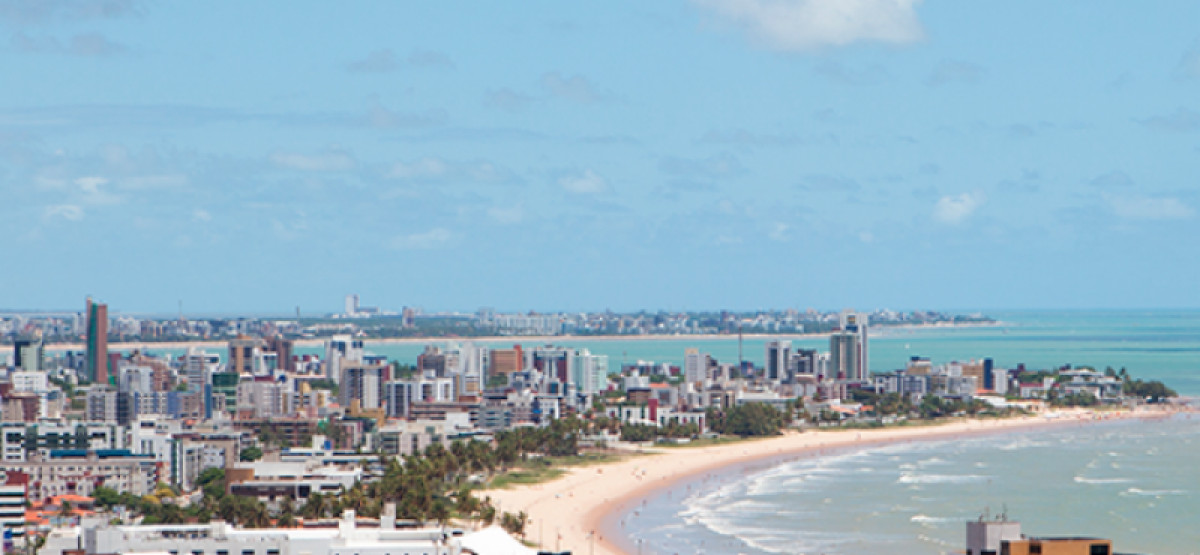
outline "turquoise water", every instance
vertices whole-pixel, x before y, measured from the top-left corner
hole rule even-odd
[[[1195,553],[1200,547],[1200,530],[1193,525],[1200,506],[1200,483],[1195,474],[1200,461],[1200,421],[1183,416],[1166,421],[1128,421],[1080,425],[941,441],[918,441],[796,459],[764,468],[722,474],[675,487],[623,517],[619,527],[643,553],[798,554],[862,555],[879,553],[942,554],[962,552],[965,540],[965,522],[986,513],[994,515],[1004,511],[1030,536],[1088,536],[1112,539],[1117,552],[1171,554]]]
[[[941,328],[874,327],[870,347],[870,370],[880,372],[901,368],[911,356],[931,357],[935,363],[991,357],[999,367],[1015,367],[1022,362],[1034,369],[1070,364],[1120,368],[1125,367],[1137,377],[1162,380],[1186,396],[1200,396],[1200,311],[1042,311],[984,312],[1002,323],[991,327]],[[590,349],[594,353],[608,355],[610,368],[616,371],[623,362],[652,361],[681,365],[685,349],[693,346],[723,362],[738,361],[737,338],[691,339],[684,337],[668,339],[565,339],[554,343],[566,346]],[[413,363],[423,348],[423,343],[387,344],[367,342],[367,350],[403,362]],[[743,357],[759,366],[763,362],[766,338],[747,338],[743,344]],[[528,348],[538,343],[512,339],[475,342],[493,348],[520,344]],[[809,338],[792,341],[795,346],[828,350],[827,339]],[[320,347],[297,348],[298,354],[322,354]],[[151,350],[151,352],[179,354],[181,349]],[[444,345],[444,340],[429,343]]]

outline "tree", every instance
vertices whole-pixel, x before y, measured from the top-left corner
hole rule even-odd
[[[764,403],[752,402],[730,408],[725,418],[723,433],[733,434],[743,437],[752,437],[772,435],[778,434],[784,425],[782,414],[776,408]]]
[[[242,450],[239,455],[240,460],[244,462],[252,462],[261,459],[263,455],[262,449],[256,446],[251,446]]]
[[[511,534],[516,535],[524,536],[527,517],[526,512],[522,511],[514,515],[514,514],[506,512],[501,516],[501,527]]]
[[[649,425],[637,424],[626,424],[621,427],[621,437],[622,441],[638,442],[649,441],[653,440],[657,434],[655,427]]]

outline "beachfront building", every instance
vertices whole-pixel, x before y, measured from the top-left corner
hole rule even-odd
[[[1123,382],[1118,378],[1111,376],[1107,376],[1100,372],[1084,369],[1060,371],[1059,375],[1069,378],[1061,384],[1064,394],[1089,394],[1100,400],[1114,400],[1120,398],[1123,392]]]
[[[1021,533],[1021,524],[1001,516],[995,519],[987,519],[983,517],[976,521],[967,521],[966,532],[966,555],[1113,555],[1112,540],[1083,537],[1027,537]]]
[[[459,555],[464,553],[464,542],[476,546],[471,551],[480,555],[507,553],[532,553],[532,550],[508,551],[516,540],[498,541],[494,530],[478,538],[471,537],[489,530],[469,534],[443,527],[400,526],[395,520],[394,508],[374,525],[375,521],[359,523],[353,511],[346,511],[335,527],[250,529],[235,527],[223,522],[177,525],[142,525],[116,526],[98,522],[89,522],[78,528],[64,530],[52,535],[39,553],[51,555],[61,555],[68,552],[77,553],[77,545],[81,545],[83,555],[102,555],[122,553],[163,553],[201,555],[373,555],[398,554],[421,555]]]

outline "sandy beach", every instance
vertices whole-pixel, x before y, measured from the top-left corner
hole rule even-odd
[[[610,464],[572,468],[563,477],[542,484],[482,492],[497,502],[501,510],[514,513],[524,510],[529,518],[525,531],[527,539],[535,543],[541,539],[543,549],[610,555],[627,554],[630,550],[621,544],[628,543],[611,517],[661,489],[667,488],[681,480],[728,467],[805,454],[818,456],[824,449],[840,449],[902,441],[941,439],[966,434],[1009,432],[1037,427],[1071,425],[1116,418],[1166,416],[1165,411],[1144,409],[1136,412],[1096,412],[1073,410],[1020,418],[952,421],[940,425],[792,433],[776,437],[710,446],[657,449]]]

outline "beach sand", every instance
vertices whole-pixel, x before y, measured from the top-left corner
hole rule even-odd
[[[821,451],[902,441],[944,439],[960,435],[1016,431],[1036,427],[1070,425],[1115,418],[1165,416],[1162,410],[1139,409],[1139,411],[1099,412],[1072,410],[1021,418],[955,421],[937,425],[855,430],[792,432],[782,436],[707,446],[656,449],[609,464],[572,468],[562,477],[545,483],[502,490],[491,490],[480,493],[491,497],[502,512],[527,512],[525,538],[547,550],[569,550],[577,554],[617,555],[629,553],[628,542],[612,517],[632,507],[642,499],[681,480],[728,467],[804,454],[819,456]]]

